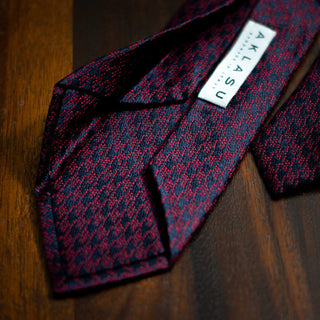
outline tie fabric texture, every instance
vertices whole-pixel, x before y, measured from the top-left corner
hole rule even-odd
[[[169,268],[198,229],[224,189],[255,136],[308,49],[320,25],[320,6],[318,1],[282,0],[276,2],[269,0],[188,0],[164,31],[119,51],[111,53],[80,68],[56,84],[49,109],[44,135],[36,187],[36,195],[47,262],[55,292],[64,292],[127,279]],[[217,65],[228,51],[249,18],[278,32],[259,62],[225,110],[197,98],[199,91]]]
[[[320,57],[318,57],[309,71],[307,75],[293,95],[289,99],[281,108],[267,126],[262,131],[254,141],[252,145],[252,150],[254,154],[258,168],[270,192],[276,197],[290,192],[294,190],[300,190],[319,181],[320,177]]]

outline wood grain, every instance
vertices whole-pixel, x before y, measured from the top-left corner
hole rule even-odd
[[[0,319],[71,319],[74,313],[74,304],[72,300],[55,301],[51,299],[50,286],[45,264],[40,235],[38,217],[33,193],[44,125],[54,83],[72,70],[72,1],[66,0],[63,6],[57,1],[8,1],[1,1],[1,18],[5,25],[1,40],[1,52],[5,52],[5,64],[1,69],[3,82],[1,88],[1,175],[0,262]]]
[[[1,49],[0,62],[4,67],[0,68],[1,120],[0,165],[1,175],[0,196],[1,204],[0,227],[0,319],[202,319],[320,319],[320,193],[319,187],[284,199],[275,200],[271,199],[262,182],[250,152],[245,157],[228,187],[204,225],[170,271],[118,286],[102,287],[59,298],[52,295],[42,247],[38,218],[33,192],[44,125],[54,83],[76,68],[96,57],[125,46],[161,30],[184,0],[133,0],[129,1],[71,0],[60,1],[54,0],[5,0],[0,2],[0,43]],[[320,51],[320,37],[289,85],[279,106],[284,102]]]

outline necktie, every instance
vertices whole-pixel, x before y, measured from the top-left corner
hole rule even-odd
[[[292,190],[305,188],[310,184],[319,180],[320,176],[320,56],[311,68],[307,75],[296,91],[279,111],[264,130],[263,130],[254,141],[252,148],[258,167],[263,177],[268,188],[274,196],[278,196],[283,194],[287,194]]]
[[[55,292],[63,292],[134,277],[170,267],[205,218],[224,189],[252,140],[307,50],[320,24],[319,5],[315,0],[307,4],[297,0],[273,2],[269,0],[234,1],[198,0],[188,2],[174,18],[168,28],[161,33],[89,63],[56,84],[49,110],[44,135],[36,188],[36,195],[46,256]],[[198,92],[229,49],[249,18],[277,31],[277,35],[258,64],[227,107],[223,109],[197,98]]]

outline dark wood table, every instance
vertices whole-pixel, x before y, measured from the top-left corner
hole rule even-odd
[[[1,157],[0,165],[1,169],[0,262],[0,319],[167,319],[320,319],[320,187],[279,200],[271,199],[260,177],[250,153],[246,155],[234,177],[204,225],[170,271],[110,288],[102,287],[57,299],[52,293],[44,257],[33,190],[39,158],[43,130],[54,83],[76,68],[92,59],[127,45],[161,30],[184,0],[112,0],[106,1],[58,0],[1,0],[0,29]],[[320,37],[317,41],[290,83],[279,105],[283,102],[301,79],[320,50]]]

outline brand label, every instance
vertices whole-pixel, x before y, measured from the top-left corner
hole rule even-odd
[[[208,80],[199,92],[198,98],[205,100],[221,107],[226,108],[230,101],[236,93],[260,60],[266,50],[277,33],[268,27],[249,19],[235,43],[222,61],[221,61]]]

